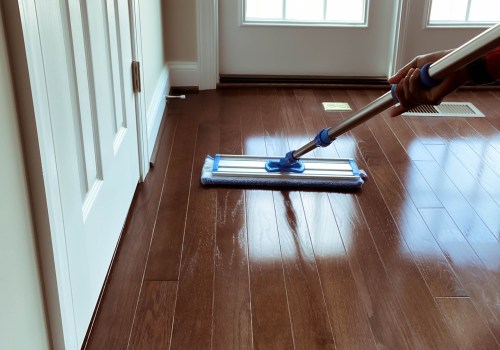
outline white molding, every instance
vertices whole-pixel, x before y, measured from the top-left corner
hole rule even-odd
[[[394,41],[393,50],[391,56],[391,61],[389,67],[388,76],[395,74],[399,67],[401,67],[405,64],[404,60],[406,49],[407,27],[408,17],[410,12],[410,8],[411,4],[409,0],[397,0],[397,7],[395,15],[394,32]]]
[[[219,67],[218,60],[218,0],[196,0],[197,18],[197,29],[199,81],[199,90],[211,89],[215,89],[219,79],[218,68]]]
[[[166,96],[170,90],[169,67],[164,67],[157,82],[150,104],[147,110],[147,116],[148,158],[149,160],[153,152],[159,129],[166,106]]]
[[[143,182],[150,168],[149,155],[147,121],[147,109],[145,98],[145,94],[143,93],[135,93],[135,106],[137,122],[137,126],[139,163],[140,171],[140,180]],[[140,62],[141,72],[143,72],[142,36],[141,27],[141,18],[139,0],[129,0],[129,6],[131,14],[131,26],[132,52],[133,60]],[[141,74],[141,86],[145,87],[144,74]]]
[[[170,83],[172,87],[200,87],[200,74],[197,62],[172,61],[167,63],[169,69],[170,77]]]

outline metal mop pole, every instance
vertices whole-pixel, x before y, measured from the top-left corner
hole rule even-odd
[[[424,86],[429,88],[438,85],[440,80],[495,48],[500,45],[500,23],[485,31],[451,52],[437,61],[423,68],[421,72],[421,79]],[[296,163],[299,158],[318,147],[323,147],[327,146],[339,136],[375,116],[398,102],[393,92],[395,87],[394,85],[392,90],[386,93],[366,106],[344,121],[333,127],[322,130],[316,137],[316,138],[295,151],[289,152],[281,161],[291,164]]]

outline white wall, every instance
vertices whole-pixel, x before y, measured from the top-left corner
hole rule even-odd
[[[148,0],[146,1],[140,1],[141,30],[142,34],[142,44],[144,84],[143,90],[145,94],[146,107],[153,103],[155,89],[166,65],[164,54],[163,23],[162,0]]]
[[[146,118],[145,122],[146,126],[147,140],[147,154],[143,157],[151,159],[162,119],[165,111],[166,103],[165,97],[168,93],[170,89],[170,76],[165,57],[164,42],[164,5],[162,0],[148,0],[146,1],[139,1],[140,31],[142,58],[140,57],[142,69],[142,90],[143,96],[140,98],[144,107]]]
[[[167,61],[197,62],[197,34],[196,11],[196,0],[165,0],[165,52]]]
[[[2,186],[0,194],[0,349],[49,349],[49,337],[45,316],[41,283],[36,255],[36,246],[30,210],[26,178],[22,152],[21,143],[8,60],[2,11],[0,6],[0,146],[0,182]]]
[[[197,0],[164,0],[164,14],[165,22],[164,26],[165,34],[165,55],[170,72],[172,86],[177,87],[195,87],[200,85],[197,39]]]

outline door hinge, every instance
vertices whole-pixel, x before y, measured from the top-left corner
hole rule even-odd
[[[140,62],[136,61],[132,61],[132,72],[133,88],[133,92],[136,93],[140,93],[141,91],[141,85],[140,66]]]

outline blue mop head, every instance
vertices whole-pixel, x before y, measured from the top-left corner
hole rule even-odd
[[[253,172],[235,174],[226,174],[219,171],[219,164],[220,154],[215,157],[207,156],[202,170],[201,183],[208,186],[218,185],[223,186],[233,186],[255,188],[267,187],[272,188],[316,189],[348,191],[359,190],[367,177],[365,172],[359,169],[353,160],[350,160],[354,175],[352,179],[318,178],[309,176],[303,173],[286,172],[284,173],[279,172],[267,173],[267,176],[259,176]]]

